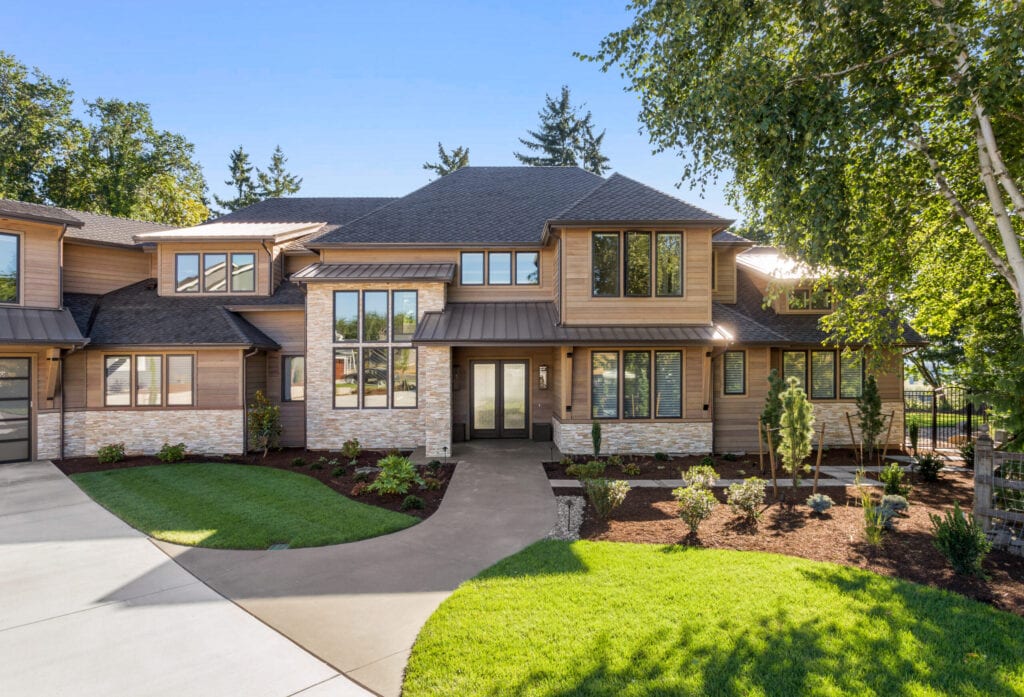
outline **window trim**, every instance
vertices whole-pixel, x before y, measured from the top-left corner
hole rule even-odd
[[[389,335],[390,343],[402,343],[411,342],[416,330],[419,325],[419,304],[418,289],[391,289],[389,300],[390,317],[389,322]],[[395,310],[395,296],[399,293],[413,293],[415,305],[414,316],[415,327],[411,336],[407,339],[397,339],[395,329],[395,317],[397,316]]]
[[[591,270],[590,271],[591,293],[591,298],[607,299],[622,298],[623,273],[622,235],[620,231],[608,231],[596,230],[591,232],[590,261]],[[594,278],[595,257],[594,253],[598,236],[615,236],[616,240],[616,288],[614,293],[610,294],[600,294],[596,293]]]
[[[654,231],[638,230],[627,230],[623,233],[622,252],[623,273],[622,296],[628,298],[651,298],[655,293],[655,260],[656,250],[654,249],[655,235]],[[630,293],[629,285],[630,257],[631,257],[629,240],[631,236],[647,236],[647,293]]]
[[[306,377],[305,354],[285,354],[281,356],[281,378],[280,401],[283,403],[305,403],[305,397]],[[290,382],[289,378],[290,374],[290,361],[300,357],[303,361],[303,399],[296,399],[291,396],[291,391],[289,388]]]
[[[360,346],[359,350],[360,370],[360,376],[358,392],[359,397],[360,409],[365,410],[389,410],[392,408],[390,399],[391,387],[391,368],[390,363],[391,355],[388,346]],[[366,351],[383,351],[385,359],[386,387],[383,406],[366,406],[365,384],[363,379],[366,369]]]
[[[368,344],[386,344],[391,343],[391,313],[392,295],[389,290],[371,289],[363,289],[361,293],[361,300],[359,324],[360,328],[358,343],[361,345]],[[385,339],[368,340],[365,336],[366,326],[366,295],[372,293],[385,295]]]
[[[620,377],[619,380],[621,384],[621,400],[622,402],[620,411],[622,420],[631,421],[650,421],[652,418],[652,391],[651,393],[653,375],[652,354],[651,350],[622,350],[621,355]],[[646,416],[626,416],[625,410],[626,402],[626,378],[625,374],[626,366],[626,354],[644,354],[647,358],[647,368],[648,390]]]
[[[747,362],[748,358],[746,349],[731,349],[723,352],[722,368],[723,380],[723,396],[746,396],[747,392],[748,369]],[[742,391],[729,391],[726,379],[726,361],[729,354],[739,354],[742,358]]]
[[[356,344],[360,343],[362,332],[361,320],[362,314],[361,294],[359,290],[334,290],[332,298],[333,302],[332,333],[332,344]],[[347,338],[339,339],[337,331],[337,306],[339,294],[351,294],[355,296],[356,300],[356,332],[354,338]]]
[[[589,386],[590,392],[589,407],[590,419],[594,421],[617,421],[621,419],[622,410],[621,407],[621,399],[622,385],[621,374],[622,370],[621,351],[615,350],[590,350],[590,357]],[[594,416],[594,391],[593,387],[594,375],[594,359],[596,354],[614,354],[616,358],[616,407],[614,416]]]
[[[486,265],[486,285],[489,285],[502,287],[514,285],[515,277],[515,264],[514,252],[510,251],[488,251]],[[500,282],[492,280],[491,267],[491,258],[496,255],[500,256],[504,255],[508,256],[509,279],[508,282]]]
[[[170,407],[194,407],[196,404],[197,391],[196,384],[196,358],[195,354],[165,354],[163,362],[164,382],[164,398],[165,406]],[[190,393],[190,402],[187,404],[170,404],[170,384],[169,380],[170,374],[169,366],[171,358],[189,358],[191,370],[190,373],[191,388]]]
[[[200,288],[202,293],[218,294],[227,294],[231,292],[230,255],[228,252],[203,252],[201,255],[200,265],[201,269],[201,281]],[[224,264],[225,282],[223,290],[208,290],[206,284],[206,260],[207,256],[224,256]]]
[[[419,409],[419,401],[418,403],[420,379],[418,346],[391,346],[389,359],[391,368],[389,371],[389,397],[391,409]],[[416,388],[414,394],[414,404],[411,406],[399,406],[395,404],[394,396],[395,390],[395,377],[394,364],[396,351],[410,350],[414,352],[414,360],[416,380]]]
[[[132,397],[134,406],[141,408],[160,408],[165,406],[165,396],[164,392],[166,367],[163,354],[140,353],[133,355],[132,367],[133,369],[133,390]],[[157,390],[160,403],[140,405],[138,403],[138,390],[139,360],[144,358],[158,358],[160,363],[159,370],[160,374],[157,381]]]
[[[362,408],[361,401],[361,390],[362,362],[360,346],[333,345],[330,357],[330,368],[332,395],[332,409],[348,411],[349,410],[359,410]],[[335,371],[338,351],[354,351],[355,355],[356,382],[355,403],[353,406],[338,406],[335,379]]]
[[[460,251],[459,278],[459,285],[462,286],[474,287],[487,285],[487,256],[485,251]],[[468,255],[480,256],[481,262],[481,278],[480,282],[465,282],[465,257]]]
[[[158,351],[105,352],[101,355],[103,374],[102,388],[103,392],[102,408],[118,409],[165,410],[196,409],[198,402],[197,353],[173,353]],[[138,404],[137,395],[137,360],[141,357],[160,357],[161,371],[159,383],[161,404]],[[187,357],[191,359],[192,370],[191,376],[192,400],[190,404],[169,404],[168,362],[170,357]],[[108,359],[127,358],[130,367],[129,384],[129,404],[110,404],[109,399],[107,365]]]
[[[24,274],[23,262],[24,256],[23,250],[24,244],[24,234],[19,231],[0,230],[0,235],[6,235],[14,238],[16,242],[15,277],[15,296],[13,300],[0,302],[0,305],[7,306],[19,306],[23,304],[23,297],[22,286]]]
[[[132,354],[113,353],[115,354],[103,354],[103,403],[104,407],[129,408],[134,405],[134,358]],[[108,386],[109,382],[109,372],[107,368],[109,359],[118,359],[121,358],[126,358],[129,366],[128,404],[111,404],[108,402],[109,392]]]
[[[229,252],[228,267],[227,271],[229,275],[228,290],[229,294],[243,294],[256,293],[259,286],[259,280],[257,271],[259,260],[257,252],[253,251],[239,251],[237,252]],[[248,255],[252,256],[253,260],[252,268],[253,284],[252,290],[239,290],[235,289],[234,278],[234,257],[240,255]]]
[[[655,255],[652,272],[652,280],[654,287],[653,296],[659,298],[686,298],[685,286],[686,272],[685,266],[686,260],[686,237],[683,231],[664,230],[664,231],[654,231],[654,251]],[[657,274],[657,239],[663,235],[678,236],[680,241],[679,249],[680,277],[680,288],[679,293],[663,294],[658,291]]]
[[[837,359],[837,380],[838,384],[837,395],[837,400],[856,400],[862,397],[867,375],[866,364],[866,359],[863,349],[851,349],[849,353],[859,356],[860,360],[860,388],[857,396],[849,397],[842,396],[842,358],[844,351],[840,350]]]
[[[809,376],[807,387],[808,398],[813,401],[836,401],[838,394],[837,386],[838,374],[839,375],[836,351],[825,349],[813,349],[808,351],[807,365]],[[815,354],[829,354],[832,358],[832,395],[820,397],[815,395],[814,370],[814,358]]]
[[[202,276],[203,272],[202,267],[202,253],[196,252],[175,252],[174,275],[174,292],[177,294],[202,294]],[[179,290],[180,276],[180,266],[181,258],[186,256],[192,256],[196,257],[197,269],[196,283],[195,290]]]
[[[541,285],[541,254],[539,250],[516,250],[513,255],[514,257],[514,268],[513,273],[514,285],[521,286],[537,286]],[[537,280],[533,282],[521,282],[518,280],[519,262],[519,256],[529,254],[534,256],[536,260]]]
[[[681,349],[674,349],[670,350],[654,350],[652,353],[652,388],[651,395],[652,400],[651,413],[651,418],[655,420],[678,419],[684,418],[685,410],[685,351]],[[657,392],[658,368],[657,356],[660,354],[675,354],[679,355],[680,374],[679,377],[679,412],[677,416],[659,416],[657,413]]]
[[[809,395],[809,389],[810,368],[808,351],[804,349],[783,349],[781,353],[781,375],[785,385],[788,378],[785,371],[786,355],[790,353],[795,354],[803,354],[804,358],[804,372],[802,389]]]

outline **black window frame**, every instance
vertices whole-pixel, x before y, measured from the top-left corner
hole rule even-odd
[[[417,409],[419,404],[418,401],[420,381],[419,358],[418,348],[414,346],[392,346],[390,352],[389,379],[389,397],[391,409]],[[414,395],[414,404],[410,406],[406,405],[400,406],[395,403],[395,384],[396,372],[394,368],[395,362],[395,356],[397,351],[413,351],[413,362],[416,377]]]
[[[360,368],[359,391],[359,402],[361,410],[388,410],[391,406],[391,378],[390,353],[389,346],[360,346],[359,351]],[[366,402],[366,362],[368,352],[382,352],[384,356],[385,389],[384,394],[384,405],[368,406]]]
[[[855,400],[860,398],[863,394],[864,384],[866,380],[866,362],[863,350],[852,350],[848,353],[841,351],[837,361],[837,380],[838,384],[837,399]],[[859,373],[860,377],[859,388],[858,392],[856,396],[844,396],[843,392],[842,369],[842,364],[843,356],[849,354],[857,356],[860,360],[860,368]]]
[[[514,281],[516,286],[539,286],[541,281],[540,251],[516,251],[514,254]],[[519,277],[519,270],[520,256],[532,255],[535,261],[536,275],[536,280],[532,281],[520,282]]]
[[[202,278],[203,274],[202,263],[202,254],[197,252],[179,252],[175,254],[175,278],[174,289],[175,293],[186,294],[199,294],[202,290]],[[182,257],[196,257],[196,280],[194,290],[180,290],[180,268]]]
[[[281,356],[281,403],[296,403],[305,402],[306,371],[305,358],[305,354],[290,354]],[[291,368],[291,362],[296,359],[301,359],[303,363],[302,378],[303,396],[301,399],[297,399],[292,396],[292,384],[290,378]]]
[[[686,275],[685,264],[685,260],[686,256],[685,251],[686,244],[685,235],[680,231],[655,231],[653,241],[654,256],[652,274],[652,280],[654,288],[654,296],[664,298],[681,298],[685,297],[685,279]],[[663,236],[679,237],[679,293],[663,293],[659,291],[659,286],[657,277],[658,263],[657,259],[658,255],[658,240]]]
[[[259,286],[259,282],[257,270],[258,264],[258,255],[252,251],[242,251],[238,252],[229,252],[228,267],[227,272],[229,276],[228,284],[229,292],[233,294],[240,294],[256,293]],[[235,281],[234,258],[237,256],[252,256],[252,290],[239,290],[235,288]]]
[[[390,292],[390,339],[392,343],[403,343],[411,341],[418,327],[419,305],[418,290],[414,289],[392,289]],[[396,313],[396,296],[401,293],[411,293],[414,298],[414,315],[413,320],[414,326],[412,334],[398,334],[395,324],[398,313]],[[399,336],[404,337],[408,336],[408,338],[399,338]]]
[[[835,400],[837,397],[838,366],[836,352],[832,350],[822,349],[815,349],[808,352],[807,364],[809,376],[807,387],[808,387],[807,393],[811,400]],[[825,396],[820,396],[815,392],[816,386],[814,378],[815,374],[815,367],[814,358],[816,354],[826,354],[831,356],[832,364],[832,368],[831,395]]]
[[[334,290],[332,298],[333,302],[332,335],[334,344],[358,344],[362,335],[361,320],[362,315],[361,302],[361,293],[357,290]],[[339,339],[337,327],[338,319],[338,297],[342,294],[355,296],[356,302],[356,309],[355,316],[356,322],[354,338],[347,338]]]
[[[722,370],[723,376],[723,395],[728,396],[745,396],[747,393],[747,350],[735,349],[723,352]],[[741,391],[730,391],[727,380],[726,364],[730,355],[737,355],[741,357],[742,379]]]
[[[483,286],[487,284],[487,260],[485,251],[462,251],[460,254],[459,281],[460,286],[468,286],[470,287]],[[466,265],[465,261],[467,256],[479,256],[480,260],[480,274],[481,280],[478,282],[466,282],[465,277],[465,273]]]
[[[591,235],[591,297],[596,298],[618,298],[622,297],[623,273],[622,235],[620,231],[593,231]],[[613,293],[602,294],[596,293],[595,272],[595,253],[598,237],[615,237],[616,242],[615,246],[616,254],[614,267],[616,276],[616,286]]]
[[[11,300],[6,300],[0,301],[1,305],[20,305],[22,300],[21,286],[22,276],[22,257],[23,235],[16,232],[6,231],[0,231],[0,237],[10,237],[14,239],[15,245],[14,286],[14,298]]]
[[[203,293],[222,294],[228,294],[231,290],[230,255],[228,252],[203,252],[201,260],[201,289]],[[207,271],[206,260],[208,256],[220,256],[224,257],[224,288],[221,290],[209,290],[207,287]]]
[[[362,358],[359,346],[332,346],[331,364],[332,408],[338,410],[357,410],[361,409],[362,374]],[[350,406],[339,406],[336,381],[336,366],[339,351],[353,352],[355,357],[355,403]]]
[[[621,352],[621,360],[619,381],[621,393],[621,401],[620,412],[622,420],[637,421],[649,421],[652,417],[652,380],[653,376],[652,355],[650,350],[625,350]],[[646,356],[647,362],[647,389],[646,414],[642,416],[627,416],[626,411],[626,374],[627,355],[632,354],[641,354]]]
[[[685,396],[685,353],[681,350],[654,350],[652,360],[652,406],[651,410],[653,419],[657,420],[670,419],[683,419]],[[658,356],[662,354],[676,354],[679,358],[679,409],[677,415],[673,415],[663,416],[658,414]]]
[[[510,286],[514,284],[515,278],[515,257],[513,251],[487,251],[487,257],[486,284],[496,286]],[[496,256],[501,257],[508,256],[508,281],[506,282],[493,280],[492,269],[492,258]]]
[[[786,373],[786,354],[802,354],[804,367],[803,384],[799,386],[809,395],[809,373],[810,369],[808,352],[804,350],[783,349],[781,353],[782,379],[788,388],[788,376]]]
[[[622,369],[621,352],[616,350],[598,350],[590,352],[590,417],[592,420],[605,421],[615,421],[619,420],[622,413],[621,404],[621,396],[622,386],[621,373]],[[614,415],[610,416],[595,416],[594,387],[594,365],[595,357],[599,354],[608,354],[615,355],[616,364],[615,368],[616,380],[615,411]]]
[[[652,231],[638,230],[628,230],[623,233],[622,242],[623,249],[622,251],[623,269],[621,285],[623,296],[629,298],[648,298],[653,296],[655,283],[654,279],[655,271],[654,267],[655,253],[654,246],[656,237]],[[630,241],[631,236],[645,236],[647,240],[647,287],[646,292],[632,292],[630,288],[631,257],[632,257]]]
[[[392,300],[391,293],[387,290],[364,289],[361,293],[359,344],[385,344],[390,342],[391,338],[391,306]],[[367,339],[366,334],[366,297],[371,294],[384,296],[384,319],[385,337],[382,339]]]

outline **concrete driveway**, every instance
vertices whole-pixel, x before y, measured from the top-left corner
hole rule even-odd
[[[221,695],[318,697],[368,694],[365,690],[196,579],[143,536],[92,501],[49,462],[0,466],[0,695],[41,697],[51,695],[154,696]]]

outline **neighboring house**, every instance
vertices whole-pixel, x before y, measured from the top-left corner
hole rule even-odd
[[[282,444],[334,450],[353,437],[370,448],[425,448],[429,457],[448,454],[453,440],[506,437],[551,440],[565,453],[589,453],[591,424],[601,421],[605,453],[745,451],[757,449],[757,422],[772,366],[807,385],[830,444],[849,443],[847,418],[864,383],[863,355],[826,349],[818,322],[828,304],[801,287],[799,270],[777,255],[727,231],[728,221],[617,174],[605,179],[576,168],[465,167],[401,198],[296,198],[267,200],[200,226],[180,229],[0,200],[0,280],[0,361],[0,392],[14,395],[0,414],[0,460],[93,454],[101,444],[124,441],[129,452],[154,452],[164,442],[184,442],[196,452],[238,453],[245,449],[245,409],[258,389],[282,407]],[[878,378],[886,412],[896,412],[892,441],[902,440],[902,363],[897,354]],[[791,289],[766,309],[764,299],[772,282]]]

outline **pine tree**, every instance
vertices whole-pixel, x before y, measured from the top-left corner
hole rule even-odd
[[[800,484],[800,473],[810,469],[804,462],[811,453],[815,419],[813,405],[808,401],[806,393],[799,386],[796,378],[791,377],[787,382],[788,387],[779,397],[782,404],[780,439],[778,450],[784,470],[791,474],[794,489]]]
[[[445,150],[441,142],[438,142],[438,163],[425,162],[422,169],[434,171],[440,176],[444,176],[453,172],[461,168],[469,165],[469,151],[468,147],[459,146],[453,149],[450,153]]]
[[[534,155],[515,152],[514,156],[524,164],[532,166],[581,166],[585,169],[599,175],[608,169],[608,159],[600,151],[605,132],[595,135],[591,111],[581,116],[580,108],[571,106],[569,87],[563,85],[558,100],[554,99],[549,95],[545,95],[545,108],[538,113],[541,121],[539,130],[527,130],[533,140],[519,139],[528,150],[539,154]]]
[[[288,172],[285,168],[287,158],[278,144],[272,155],[271,162],[266,171],[257,169],[257,190],[260,199],[279,197],[299,192],[303,180]]]
[[[760,417],[762,428],[762,440],[767,447],[768,443],[767,435],[769,430],[779,429],[782,411],[782,405],[780,397],[786,386],[777,369],[772,369],[767,379],[769,386],[768,393]]]
[[[234,211],[252,204],[260,200],[252,174],[254,168],[250,162],[249,156],[240,145],[237,150],[231,151],[229,164],[230,178],[224,182],[235,190],[235,197],[228,199],[223,199],[218,196],[214,195],[215,203],[228,212]]]
[[[861,396],[857,399],[857,408],[862,441],[862,448],[865,458],[865,463],[874,463],[875,451],[884,426],[884,420],[882,413],[881,400],[876,381],[874,376],[868,375],[864,382]]]

